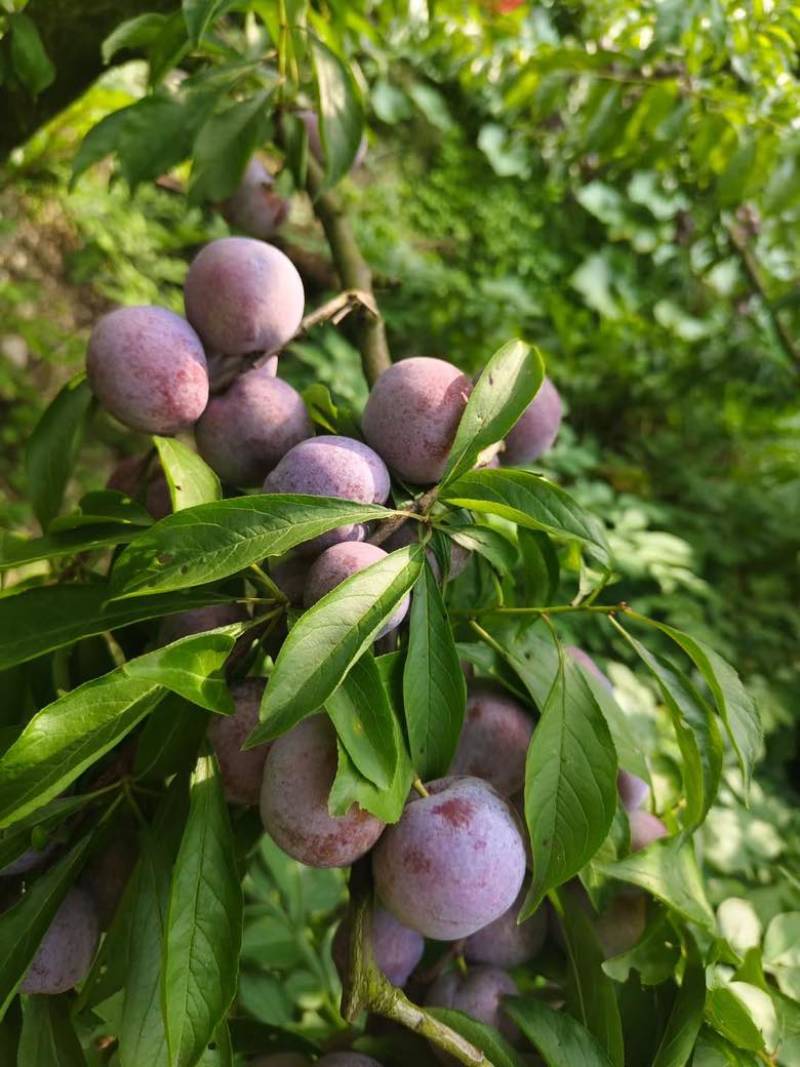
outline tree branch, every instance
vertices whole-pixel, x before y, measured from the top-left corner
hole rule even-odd
[[[735,223],[730,223],[727,228],[730,239],[752,288],[760,298],[778,340],[786,355],[794,365],[796,370],[800,370],[800,350],[796,347],[792,334],[780,318],[768,296],[761,278],[759,265],[748,243],[743,229]]]
[[[358,246],[349,221],[336,194],[331,191],[322,191],[323,177],[321,169],[313,158],[308,159],[307,186],[314,210],[323,228],[343,289],[359,291],[368,296],[375,308],[375,314],[361,314],[355,322],[355,339],[361,355],[363,370],[369,384],[374,384],[380,374],[390,366],[391,360],[383,320],[377,312],[372,285],[372,273]]]
[[[401,990],[393,986],[377,967],[372,955],[370,936],[372,920],[372,886],[369,860],[361,860],[353,867],[350,882],[350,893],[348,963],[342,999],[342,1014],[347,1021],[353,1022],[362,1011],[370,1011],[390,1019],[421,1035],[468,1067],[494,1067],[483,1052],[452,1029],[409,1000]]]

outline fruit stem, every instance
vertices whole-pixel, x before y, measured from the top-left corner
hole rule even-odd
[[[413,785],[414,789],[418,792],[421,797],[426,798],[430,795],[428,791],[424,785],[419,777],[414,779]]]

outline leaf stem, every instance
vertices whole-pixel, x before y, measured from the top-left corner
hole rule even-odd
[[[260,584],[271,594],[272,598],[282,605],[289,604],[288,598],[269,575],[257,564],[254,563],[250,565],[250,569]]]
[[[624,601],[613,605],[595,605],[587,603],[572,605],[537,606],[533,607],[508,607],[496,606],[478,610],[464,611],[451,611],[453,615],[473,617],[487,615],[504,615],[519,616],[532,615],[547,616],[556,614],[577,613],[581,612],[608,615],[613,615],[617,613],[630,613],[634,618],[636,616]]]

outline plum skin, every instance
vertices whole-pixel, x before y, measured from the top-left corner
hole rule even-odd
[[[67,893],[42,940],[20,988],[23,993],[53,995],[65,992],[84,979],[88,973],[93,959],[99,936],[98,922],[91,897],[83,889],[72,888]]]
[[[380,1063],[372,1057],[351,1050],[329,1053],[317,1061],[316,1067],[381,1067]]]
[[[629,813],[630,835],[630,844],[631,852],[635,852],[647,847],[656,840],[667,836],[668,832],[663,822],[656,816],[646,811],[636,810]]]
[[[344,499],[367,504],[383,504],[389,498],[390,480],[385,464],[372,448],[355,439],[334,435],[321,435],[301,442],[289,450],[265,480],[263,490],[268,493],[306,494]],[[317,554],[339,542],[364,540],[364,526],[349,523],[305,542],[297,551],[302,555]]]
[[[288,217],[290,204],[288,200],[274,191],[274,178],[259,159],[253,157],[248,163],[239,186],[221,206],[222,213],[228,223],[251,237],[263,240],[272,237]]]
[[[458,1010],[479,1021],[494,1027],[512,1044],[519,1043],[521,1036],[517,1027],[503,1011],[501,999],[505,996],[517,996],[519,991],[512,977],[500,968],[487,966],[470,967],[466,976],[452,971],[442,975],[433,983],[426,998],[427,1005]],[[449,1056],[447,1062],[453,1062]]]
[[[295,267],[283,252],[265,242],[246,237],[224,237],[211,242],[198,253],[189,268],[184,287],[186,317],[207,346],[226,355],[241,355],[255,351],[273,352],[282,348],[295,334],[302,319],[305,298],[302,281]]]
[[[284,1052],[261,1056],[254,1060],[248,1062],[248,1067],[310,1067],[310,1060],[302,1054],[290,1052]]]
[[[451,364],[442,360],[423,357],[414,357],[397,362],[382,373],[373,387],[363,413],[362,426],[366,440],[401,478],[416,484],[430,484],[439,480],[443,474],[456,431],[472,388],[471,380]]]
[[[328,813],[328,795],[336,773],[337,763],[336,735],[327,715],[317,714],[302,721],[272,743],[266,759],[260,798],[260,813],[265,829],[284,852],[308,866],[322,868],[348,866],[371,848],[384,829],[384,823],[354,805],[344,816],[334,817]]]
[[[561,398],[555,386],[549,378],[545,377],[537,394],[518,420],[505,439],[505,449],[500,455],[501,462],[505,467],[529,463],[546,453],[553,445],[560,429],[563,411]]]
[[[540,906],[533,915],[522,923],[517,923],[517,917],[521,909],[528,891],[528,879],[511,907],[497,919],[468,938],[464,947],[464,955],[468,962],[507,969],[519,966],[535,958],[543,947],[548,931],[548,914],[545,905]]]
[[[451,774],[472,776],[486,780],[503,795],[510,796],[523,788],[527,750],[533,733],[533,721],[522,705],[499,688],[488,685],[476,685],[469,688],[464,722],[458,745],[450,770]]]
[[[375,964],[393,985],[402,987],[421,960],[424,950],[424,940],[420,934],[397,921],[391,913],[380,907],[376,907],[372,914],[370,941]],[[332,947],[334,961],[341,978],[347,970],[350,924],[346,916],[337,930]]]
[[[229,716],[214,715],[208,729],[208,736],[217,757],[226,801],[231,804],[255,806],[259,803],[264,764],[270,747],[268,742],[243,751],[241,746],[258,723],[260,705],[266,683],[262,678],[248,678],[231,687],[231,693],[235,706],[235,712]]]
[[[313,435],[314,429],[300,394],[287,383],[271,374],[269,368],[258,368],[241,375],[224,394],[212,397],[195,427],[195,439],[199,453],[225,483],[238,486],[259,486],[290,448]]]
[[[428,797],[410,797],[399,822],[387,828],[372,854],[376,890],[383,904],[400,922],[427,937],[452,941],[467,936],[488,925],[511,907],[523,883],[526,869],[526,854],[517,816],[498,792],[482,779],[456,776],[439,779],[427,785]]]
[[[387,552],[378,546],[363,542],[355,541],[336,544],[322,552],[308,571],[304,600],[306,607],[310,607],[346,579],[377,562],[387,557]],[[406,594],[391,614],[382,628],[376,636],[376,641],[396,628],[406,616],[409,606],[410,596]]]
[[[90,336],[86,362],[88,379],[93,392],[103,407],[129,428],[146,433],[171,435],[190,428],[201,415],[208,401],[209,387],[206,358],[201,341],[189,323],[168,309],[150,306],[122,307],[105,315],[97,322]]]

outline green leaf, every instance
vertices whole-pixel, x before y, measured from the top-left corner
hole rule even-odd
[[[245,747],[251,747],[276,737],[324,705],[361,655],[370,645],[396,607],[414,584],[420,572],[423,550],[419,544],[392,553],[342,582],[302,615],[290,631],[279,653],[262,701],[260,714],[261,722],[248,738]]]
[[[37,518],[44,530],[60,510],[66,485],[70,477],[80,446],[88,414],[92,404],[92,394],[84,373],[72,378],[61,390],[40,418],[26,446],[25,463],[28,492]]]
[[[222,496],[220,481],[214,471],[202,460],[200,456],[177,439],[155,436],[153,440],[158,452],[160,462],[168,484],[173,511],[177,512],[192,506],[219,501]]]
[[[444,488],[440,498],[451,504],[474,511],[496,514],[527,528],[543,531],[561,540],[575,540],[587,546],[604,561],[609,557],[602,524],[597,518],[585,510],[562,489],[538,475],[525,470],[509,469],[481,469],[467,472]]]
[[[0,828],[7,826],[47,803],[132,730],[161,701],[165,686],[206,707],[221,701],[215,676],[219,675],[233,645],[237,625],[193,635],[131,661],[109,673],[81,685],[42,709],[28,723],[17,740],[0,756]]]
[[[26,997],[23,1014],[23,1023],[19,1046],[19,1063],[40,1067],[86,1067],[86,1059],[71,1020],[71,1002],[68,996],[42,996]]]
[[[46,52],[37,28],[32,19],[24,13],[17,13],[9,16],[9,25],[11,36],[11,59],[14,71],[22,84],[33,96],[37,96],[54,81],[56,72],[52,62]]]
[[[137,738],[134,772],[137,779],[156,781],[162,781],[178,772],[193,768],[207,730],[209,715],[192,703],[174,693],[168,693],[148,718]]]
[[[231,599],[206,588],[171,593],[138,599],[110,602],[111,590],[105,582],[86,585],[66,585],[35,588],[0,598],[0,670],[21,663],[84,638],[138,622],[215,603],[227,603]]]
[[[796,911],[777,915],[771,920],[767,928],[764,940],[764,969],[775,977],[782,992],[793,1000],[800,1001],[800,912]]]
[[[570,892],[556,895],[556,907],[562,927],[569,968],[567,994],[571,1011],[596,1038],[616,1067],[624,1067],[625,1060],[622,1025],[613,982],[603,971],[603,952],[592,922],[584,909]]]
[[[697,951],[689,935],[689,952],[681,986],[674,1003],[656,1054],[652,1067],[684,1067],[690,1060],[702,1022],[706,995],[705,973]]]
[[[134,873],[128,934],[128,947],[119,1035],[120,1067],[138,1067],[141,1063],[153,1067],[169,1067],[166,1033],[161,1004],[162,952],[166,930],[172,871],[186,816],[186,779],[182,777],[174,780],[161,806],[154,827],[143,832],[139,861]]]
[[[683,759],[684,790],[686,795],[685,828],[691,831],[703,822],[717,794],[721,775],[723,756],[722,738],[715,716],[701,695],[686,676],[665,659],[650,652],[617,624],[617,629],[622,633],[657,680],[671,718]]]
[[[760,1067],[763,1062],[751,1053],[738,1049],[705,1025],[700,1033],[692,1060],[692,1067]],[[788,1061],[783,1062],[789,1067]]]
[[[373,655],[368,650],[358,660],[338,688],[328,699],[325,706],[341,741],[359,772],[381,789],[388,789],[394,779],[401,756],[402,739],[396,717]]]
[[[266,557],[280,556],[301,543],[339,526],[385,519],[394,513],[380,506],[312,496],[265,494],[230,499],[196,506],[167,517],[142,534],[123,551],[112,573],[112,586],[118,598],[185,588],[225,578]]]
[[[210,25],[230,4],[230,0],[182,0],[182,8],[187,31],[193,44],[197,45]]]
[[[745,982],[733,981],[712,977],[706,994],[705,1007],[706,1020],[715,1030],[739,1048],[757,1052],[765,1048],[771,1050],[776,1047],[778,1030],[777,1017],[772,1000],[768,993],[758,987]]]
[[[116,27],[102,43],[101,52],[104,64],[108,64],[117,53],[123,50],[134,50],[150,44],[157,38],[163,29],[166,22],[166,17],[160,13],[149,12],[126,20]]]
[[[396,823],[402,815],[414,775],[407,753],[403,753],[393,780],[389,787],[384,789],[377,786],[358,771],[341,742],[337,740],[337,771],[328,799],[328,811],[333,817],[345,815],[355,803],[385,823]]]
[[[524,1000],[515,998],[505,1002],[506,1011],[536,1048],[549,1067],[613,1067],[612,1062],[600,1044],[578,1021],[562,1011],[556,1011],[531,996]]]
[[[189,815],[172,877],[164,943],[162,997],[171,1067],[190,1067],[197,1062],[232,1003],[236,991],[242,931],[243,901],[230,823],[216,764],[212,756],[199,759],[192,781]]]
[[[634,614],[637,620],[658,628],[676,642],[692,660],[711,691],[718,711],[726,726],[742,770],[746,791],[748,791],[753,767],[762,748],[763,732],[757,707],[745,689],[736,671],[717,653],[702,641],[674,628]]]
[[[712,935],[716,934],[715,918],[708,902],[691,840],[678,837],[658,839],[646,848],[612,864],[602,866],[601,870],[608,876],[640,886],[674,910],[687,920],[695,923]]]
[[[40,538],[28,539],[18,538],[4,532],[0,541],[0,570],[6,570],[42,560],[77,554],[132,541],[145,526],[137,527],[118,523],[89,526],[83,526],[76,529],[47,534]]]
[[[347,66],[336,54],[314,35],[309,35],[308,43],[315,74],[321,141],[325,156],[325,187],[334,186],[350,169],[358,151],[364,129],[364,112],[359,90]]]
[[[4,945],[0,962],[0,1020],[3,1018],[36,953],[39,945],[61,903],[85,861],[92,835],[87,835],[61,860],[31,883],[26,893],[9,909],[0,915],[0,944]]]
[[[192,202],[221,201],[232,194],[240,183],[248,162],[254,152],[267,138],[271,116],[268,105],[272,90],[263,90],[251,98],[234,103],[208,118],[198,133],[193,152],[192,174],[189,189],[189,197]]]
[[[435,779],[447,773],[456,750],[464,717],[466,701],[466,686],[453,636],[439,588],[429,563],[426,558],[412,596],[409,641],[403,679],[405,716],[412,763],[418,775],[425,780]]]
[[[488,1061],[495,1067],[524,1067],[526,1061],[522,1057],[497,1030],[485,1023],[481,1022],[458,1010],[435,1007],[428,1007],[426,1011],[465,1038],[484,1053]]]
[[[532,844],[534,876],[521,918],[531,915],[549,890],[563,883],[588,863],[603,843],[611,825],[617,805],[616,779],[617,761],[610,732],[598,705],[578,668],[569,659],[562,657],[559,669],[544,705],[529,748],[526,762],[525,813]]]
[[[544,377],[544,363],[538,350],[519,340],[512,340],[499,349],[490,359],[474,386],[461,418],[440,484],[445,485],[471,469],[484,449],[505,437],[535,397]]]
[[[659,908],[659,914],[655,920],[649,923],[642,937],[631,949],[607,960],[603,963],[603,971],[617,982],[626,983],[632,970],[638,971],[642,986],[657,985],[672,977],[680,956],[676,935],[665,910]]]
[[[519,554],[517,548],[509,538],[499,531],[483,525],[471,524],[460,526],[454,524],[438,528],[459,545],[469,551],[477,552],[489,561],[500,574],[509,573],[519,563]]]
[[[76,796],[60,797],[21,820],[10,829],[0,833],[0,871],[15,860],[34,845],[33,831],[35,831],[40,848],[44,837],[57,828],[68,817],[91,803],[95,795],[90,793]]]

